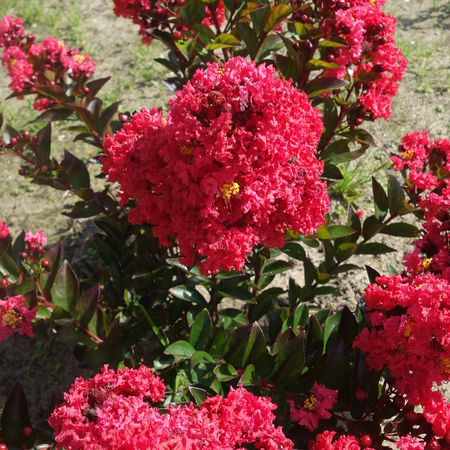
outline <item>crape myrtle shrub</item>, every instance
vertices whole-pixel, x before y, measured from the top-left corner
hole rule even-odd
[[[357,449],[361,448],[444,449],[450,445],[450,406],[439,390],[450,374],[449,139],[430,140],[426,131],[407,134],[392,157],[393,171],[386,188],[372,178],[373,210],[363,217],[355,204],[348,204],[348,218],[334,223],[328,193],[342,176],[341,164],[359,158],[376,144],[363,126],[368,121],[387,118],[406,64],[394,41],[395,19],[382,11],[383,0],[277,1],[185,1],[115,0],[115,13],[138,23],[144,45],[160,39],[169,49],[165,57],[157,60],[174,73],[169,80],[177,90],[165,114],[149,106],[133,114],[102,102],[101,89],[109,79],[93,79],[96,65],[88,55],[50,36],[41,41],[26,33],[21,18],[3,17],[0,22],[1,61],[10,79],[11,97],[33,96],[38,133],[1,123],[0,153],[17,156],[24,162],[18,173],[35,183],[72,193],[78,200],[64,215],[90,219],[97,231],[87,244],[85,259],[71,263],[64,259],[61,243],[48,247],[45,232],[32,229],[12,239],[5,217],[0,224],[0,341],[17,333],[40,339],[52,332],[73,343],[74,353],[82,366],[101,371],[91,379],[77,379],[50,416],[37,423],[30,421],[25,393],[18,383],[6,401],[0,423],[3,448],[32,448],[42,444],[67,449],[294,449]],[[319,295],[341,295],[332,282],[358,268],[351,256],[366,255],[369,284],[355,311],[320,309],[310,306]],[[399,272],[382,275],[370,267],[371,256],[396,251],[376,238],[380,234],[416,238]],[[66,149],[61,159],[51,152],[55,121],[96,149],[88,164]],[[287,287],[273,287],[272,280],[299,264],[303,266],[304,279],[290,278]],[[93,163],[101,164],[100,191],[91,185]],[[419,228],[403,221],[407,214],[415,214]],[[320,248],[321,262],[317,263],[310,258]]]

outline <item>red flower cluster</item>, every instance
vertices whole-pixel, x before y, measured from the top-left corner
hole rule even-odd
[[[432,391],[434,384],[439,385],[450,378],[450,283],[444,279],[432,274],[425,274],[411,279],[402,276],[380,277],[365,290],[365,297],[370,327],[363,330],[357,337],[354,345],[366,353],[366,359],[370,367],[378,371],[387,366],[398,390],[407,395],[410,403],[423,406],[425,416],[433,425],[434,432],[440,436],[445,436],[450,429],[450,406],[443,398],[440,392]]]
[[[336,432],[327,430],[322,433],[317,435],[311,447],[308,447],[312,450],[359,450],[362,448],[369,450],[374,450],[373,448],[366,446],[360,447],[359,443],[356,437],[349,435],[342,435],[335,439]]]
[[[3,341],[15,333],[26,335],[33,337],[34,335],[31,324],[36,315],[37,307],[31,309],[25,305],[26,299],[21,295],[8,297],[4,300],[0,300],[0,341]]]
[[[401,156],[393,155],[392,159],[395,169],[402,172],[408,184],[407,188],[412,202],[423,212],[425,219],[422,238],[416,241],[414,251],[404,257],[404,262],[411,276],[415,276],[421,273],[430,272],[442,276],[450,282],[450,241],[449,237],[450,223],[450,185],[449,181],[450,171],[450,139],[442,139],[430,141],[427,132],[416,132],[407,134],[403,139],[399,148]]]
[[[269,450],[292,449],[294,444],[283,435],[281,428],[275,428],[273,424],[274,416],[271,411],[277,407],[267,399],[256,397],[242,388],[231,390],[226,399],[219,396],[207,399],[200,408],[188,407],[169,407],[167,413],[161,414],[158,408],[148,404],[145,400],[149,399],[153,402],[161,402],[164,392],[164,383],[147,368],[142,366],[137,370],[125,369],[115,372],[104,367],[101,373],[89,380],[77,379],[65,398],[65,403],[56,408],[49,420],[50,424],[55,431],[57,448],[97,450],[105,449],[130,450],[140,449],[159,450],[179,449],[198,450],[205,448],[212,450],[231,450],[252,443],[257,447]]]
[[[10,234],[10,232],[8,226],[0,220],[0,239],[3,239],[9,236]]]
[[[334,2],[324,15],[325,19],[322,25],[327,38],[340,38],[346,41],[346,46],[328,49],[327,58],[330,62],[340,64],[339,68],[328,71],[327,76],[342,78],[349,72],[354,76],[361,89],[360,103],[370,114],[372,118],[389,118],[391,114],[391,103],[398,90],[398,83],[402,79],[407,63],[400,50],[396,47],[394,38],[396,19],[381,10],[384,1],[362,0],[354,0],[342,2]]]
[[[20,97],[32,93],[38,93],[38,97],[35,102],[34,108],[40,110],[50,108],[53,102],[44,97],[39,97],[39,89],[46,86],[65,86],[66,81],[64,79],[66,75],[73,80],[72,91],[81,90],[86,80],[92,76],[95,71],[95,64],[87,54],[81,54],[79,49],[72,49],[67,47],[61,42],[54,38],[48,37],[43,40],[41,44],[36,44],[34,35],[29,35],[25,38],[25,33],[21,19],[4,16],[0,22],[0,47],[5,48],[2,57],[2,65],[6,66],[11,80],[10,87]]]
[[[410,184],[409,188],[411,192],[421,193],[426,190],[440,192],[448,183],[448,178],[450,174],[450,139],[440,139],[433,141],[429,140],[428,132],[413,132],[408,134],[402,138],[402,144],[399,146],[400,156],[394,155],[391,158],[395,169],[404,171]]]
[[[263,65],[257,66],[243,58],[231,58],[223,67],[211,63],[206,70],[198,70],[191,81],[171,100],[166,122],[157,110],[143,110],[126,123],[121,131],[106,138],[103,168],[109,179],[120,183],[122,206],[132,199],[138,204],[129,214],[131,222],[151,224],[161,244],[167,246],[172,244],[171,238],[177,238],[184,263],[190,266],[198,262],[203,273],[243,268],[246,256],[255,245],[283,246],[285,228],[304,234],[312,233],[323,223],[329,204],[325,183],[320,181],[323,164],[316,159],[315,152],[322,130],[319,111],[312,108],[304,93],[297,90],[288,82],[274,76],[274,68]]]
[[[297,407],[294,401],[289,400],[291,420],[306,428],[311,431],[317,428],[321,419],[329,419],[331,416],[331,411],[336,403],[337,402],[338,392],[335,390],[331,390],[322,385],[315,383],[311,391],[311,395],[303,403],[302,407]]]
[[[164,2],[160,2],[153,0],[114,0],[114,12],[116,16],[132,19],[133,23],[137,24],[140,28],[139,33],[142,38],[142,42],[149,45],[153,39],[152,34],[154,30],[167,31],[177,40],[189,35],[187,25],[183,20],[179,9],[185,5],[186,0],[171,0]],[[213,25],[217,27],[219,32],[221,26],[225,20],[225,8],[222,0],[220,0],[216,7],[207,3],[205,5],[205,17],[201,23],[208,26]]]

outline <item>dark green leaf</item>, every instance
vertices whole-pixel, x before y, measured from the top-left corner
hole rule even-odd
[[[388,185],[388,200],[389,210],[390,214],[394,216],[400,213],[403,208],[405,200],[404,194],[401,186],[397,179],[392,175],[390,175]]]
[[[393,223],[388,225],[381,230],[381,233],[389,235],[396,236],[414,238],[419,235],[419,231],[417,227],[411,224],[405,223]]]
[[[374,198],[375,212],[375,217],[380,220],[383,220],[386,216],[388,209],[388,198],[383,188],[373,176],[372,178],[372,189]]]
[[[308,99],[330,91],[344,87],[349,83],[345,80],[335,78],[323,77],[314,80],[308,83],[305,87],[305,91],[308,95]]]
[[[382,222],[375,217],[377,216],[370,216],[364,221],[363,226],[363,235],[364,239],[368,240],[376,234],[378,233],[382,226]]]
[[[385,244],[381,243],[373,242],[369,242],[359,247],[356,253],[357,254],[366,254],[377,255],[396,251],[396,249],[390,247]]]
[[[370,283],[375,283],[375,279],[380,276],[380,273],[378,271],[367,265],[365,267],[367,272]]]
[[[206,307],[207,303],[203,296],[199,292],[192,288],[192,289],[184,285],[178,285],[168,290],[174,297]]]
[[[53,285],[50,291],[53,304],[69,312],[74,312],[78,299],[79,291],[79,285],[78,280],[72,268],[66,259],[58,271]]]
[[[207,396],[207,392],[203,389],[197,387],[191,386],[188,388],[197,405],[198,406],[199,406],[206,400]]]
[[[183,340],[180,340],[168,346],[165,350],[165,354],[171,355],[175,357],[183,359],[184,358],[191,358],[196,351],[194,347],[188,342]]]
[[[209,313],[207,309],[203,309],[197,316],[194,321],[190,332],[189,341],[191,345],[197,349],[203,350],[206,349],[213,336],[213,328],[211,319]]]
[[[1,426],[3,434],[9,444],[19,446],[18,444],[25,442],[22,435],[23,428],[31,425],[28,408],[28,404],[26,396],[20,384],[17,382],[8,397],[4,406],[1,418]],[[21,448],[31,448],[33,445],[34,437],[30,435],[30,439],[25,439],[27,446],[20,445]]]
[[[291,269],[293,267],[292,263],[290,263],[286,261],[278,260],[265,266],[263,270],[263,274],[266,276],[269,275],[273,275],[281,273]]]
[[[263,29],[266,33],[270,31],[274,28],[285,18],[292,12],[292,8],[288,5],[282,3],[272,7],[267,13],[265,18],[264,23]]]

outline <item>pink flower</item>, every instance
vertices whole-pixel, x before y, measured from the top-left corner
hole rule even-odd
[[[425,444],[424,442],[420,442],[419,439],[410,435],[408,435],[401,437],[396,443],[397,448],[400,450],[424,450],[425,448]]]
[[[298,408],[294,402],[289,400],[291,421],[292,420],[312,431],[317,428],[320,420],[323,419],[329,419],[331,416],[331,411],[336,403],[337,402],[338,392],[335,390],[331,390],[322,385],[315,383],[311,391],[311,395],[303,403],[302,407]]]
[[[313,450],[360,450],[361,448],[355,436],[349,435],[342,435],[335,439],[336,432],[327,430],[316,436],[314,441],[310,449]],[[363,447],[367,450],[374,450],[373,448],[367,447]]]
[[[90,380],[77,379],[65,398],[65,403],[56,408],[49,420],[50,425],[54,429],[57,448],[97,450],[119,449],[179,450],[207,448],[213,450],[232,450],[254,443],[256,447],[268,450],[291,450],[293,446],[292,442],[284,436],[281,427],[275,428],[273,424],[275,417],[272,412],[276,407],[269,399],[255,396],[241,387],[230,391],[227,397],[216,396],[208,399],[198,408],[194,408],[192,404],[186,407],[168,407],[167,414],[145,401],[150,395],[151,401],[161,401],[165,386],[148,368],[141,366],[138,370],[124,369],[117,373],[105,367],[100,374]]]
[[[263,64],[257,66],[240,57],[230,59],[223,67],[211,63],[206,70],[199,70],[170,103],[166,125],[159,111],[144,109],[124,125],[123,129],[105,140],[106,157],[103,161],[103,169],[111,181],[119,182],[121,189],[121,202],[124,206],[130,199],[137,199],[137,206],[130,211],[130,222],[152,224],[155,235],[163,246],[171,245],[176,237],[185,265],[199,264],[203,273],[243,268],[246,257],[255,245],[283,246],[286,228],[305,234],[314,232],[323,222],[329,203],[325,184],[320,180],[323,164],[314,156],[322,128],[319,111],[312,108],[304,93],[298,91],[288,82],[274,76],[274,69]]]
[[[0,300],[0,341],[4,340],[15,333],[26,335],[30,337],[34,336],[31,324],[36,315],[37,307],[30,309],[25,304],[26,300],[24,296],[18,295],[19,296],[8,297],[4,300]]]
[[[3,239],[9,236],[10,236],[10,232],[8,226],[0,220],[0,239]]]
[[[28,231],[25,235],[24,240],[30,250],[34,250],[35,249],[39,246],[45,246],[47,243],[47,238],[46,234],[42,231],[39,231],[34,234],[30,231]]]

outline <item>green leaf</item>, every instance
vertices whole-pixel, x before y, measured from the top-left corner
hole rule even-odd
[[[206,349],[213,336],[213,327],[212,323],[211,318],[207,309],[203,309],[197,316],[194,321],[191,328],[189,339],[190,344],[197,349],[203,350]]]
[[[365,266],[369,281],[371,284],[375,283],[376,278],[380,276],[380,274],[378,271],[367,265]]]
[[[256,52],[258,51],[258,39],[253,29],[247,24],[242,22],[238,22],[237,27],[239,31],[240,35],[246,46],[252,59],[256,56]]]
[[[365,254],[378,255],[387,253],[392,252],[396,252],[396,249],[390,247],[385,244],[376,242],[369,242],[359,247],[357,251],[356,250],[356,254]]]
[[[5,254],[9,247],[11,243],[11,236],[9,235],[5,237],[0,239],[0,258]]]
[[[343,179],[343,176],[340,170],[337,166],[331,164],[325,163],[324,165],[324,169],[322,175],[323,178],[338,180]]]
[[[335,256],[338,261],[342,261],[349,258],[350,256],[354,254],[357,247],[357,244],[350,242],[344,242],[337,247]]]
[[[220,48],[226,48],[233,47],[237,46],[240,42],[238,38],[235,36],[231,34],[222,33],[215,38],[214,42],[207,44],[206,47],[207,50],[214,50]]]
[[[390,214],[394,216],[398,214],[402,211],[404,205],[405,199],[403,191],[401,186],[397,179],[392,175],[390,174],[388,184],[388,202],[389,210]]]
[[[288,5],[284,4],[279,4],[272,7],[267,13],[264,22],[263,30],[267,33],[277,26],[280,22],[284,19],[292,12],[292,8]]]
[[[207,307],[207,303],[203,296],[199,292],[184,285],[178,285],[168,290],[174,297],[205,307]]]
[[[23,428],[27,426],[30,427],[31,423],[29,415],[27,398],[19,382],[17,382],[12,390],[5,403],[1,417],[1,427],[5,438],[10,445],[14,444],[20,448],[32,448],[33,446],[34,438],[33,434],[29,439],[23,439],[22,432]],[[27,443],[26,447],[22,443]],[[17,445],[21,443],[22,445]]]
[[[329,316],[326,321],[325,324],[324,330],[323,351],[325,351],[327,343],[330,337],[333,332],[338,326],[341,320],[341,315],[340,313],[336,313]]]
[[[358,332],[358,324],[356,319],[354,315],[346,305],[342,310],[341,319],[339,325],[338,334],[343,340],[345,344],[352,342],[356,336]]]
[[[188,388],[197,405],[198,406],[199,406],[206,400],[207,396],[207,392],[203,389],[197,387],[191,386]]]
[[[380,220],[383,220],[386,216],[388,209],[388,198],[383,188],[373,176],[372,178],[372,188],[374,200],[375,213],[375,217]]]
[[[44,164],[48,164],[49,162],[51,147],[51,122],[48,122],[46,126],[40,130],[37,135],[38,139],[35,152],[37,157],[40,162]]]
[[[355,130],[351,130],[341,133],[340,135],[357,142],[371,146],[376,146],[376,143],[372,135],[365,130],[361,129],[353,129]]]
[[[50,291],[53,304],[60,307],[66,311],[70,312],[70,313],[74,311],[78,300],[79,292],[79,284],[75,273],[67,260],[65,260],[58,271],[53,285]]]
[[[63,178],[65,183],[69,185],[74,189],[89,188],[90,186],[90,180],[89,173],[84,162],[68,151],[66,149],[64,152],[64,158],[61,164],[61,166],[64,170]]]
[[[308,98],[312,98],[324,93],[329,92],[336,89],[339,89],[348,85],[348,81],[335,78],[325,77],[321,77],[310,82],[306,84],[305,88],[305,92],[308,94]]]
[[[256,61],[260,61],[269,54],[274,51],[278,50],[283,47],[283,43],[281,39],[275,34],[271,34],[265,38],[255,58]]]
[[[296,381],[300,375],[305,365],[304,333],[302,333],[289,341],[285,346],[281,352],[277,354],[271,373],[273,378],[279,383],[288,384]]]
[[[44,272],[41,276],[43,282],[44,292],[46,296],[49,296],[51,288],[55,280],[59,267],[61,259],[62,251],[62,245],[61,240],[59,243],[49,249],[44,253],[43,258],[49,261],[50,265],[50,272]]]
[[[318,59],[311,59],[307,62],[306,67],[306,69],[309,70],[333,69],[340,67],[340,65],[335,63],[330,62]]]
[[[283,248],[282,249],[283,252],[292,258],[302,261],[303,261],[306,256],[305,250],[303,248],[300,244],[293,242],[287,242]]]
[[[350,227],[349,226],[337,225],[333,225],[327,228],[331,239],[336,239],[345,237],[353,235],[356,231]]]
[[[213,363],[215,362],[213,358],[210,354],[205,351],[199,350],[201,351],[197,351],[192,355],[191,360],[191,367],[193,367],[201,363]]]
[[[393,223],[388,225],[381,230],[381,233],[389,235],[396,236],[414,238],[418,236],[420,232],[417,227],[411,224],[405,223]]]
[[[255,322],[246,326],[235,329],[232,333],[227,343],[227,352],[224,359],[234,366],[240,368],[245,367],[248,361],[255,361],[260,355],[266,351],[266,345],[263,333],[259,325]]]
[[[170,345],[166,348],[164,354],[171,355],[178,358],[183,359],[191,358],[196,351],[194,347],[188,342],[183,340],[180,340]]]
[[[273,275],[281,273],[291,269],[293,267],[292,263],[286,261],[278,260],[265,266],[262,272],[265,276],[269,275]]]
[[[254,384],[256,376],[255,366],[252,363],[245,368],[244,372],[241,376],[238,383],[240,385],[247,385]]]
[[[364,239],[368,240],[369,239],[378,233],[382,226],[382,224],[381,220],[377,219],[376,216],[370,216],[364,221],[363,226],[363,235]]]
[[[98,284],[96,284],[88,290],[79,296],[75,309],[79,323],[85,326],[89,323],[96,309],[98,302],[100,298],[100,288]]]
[[[237,378],[237,372],[235,368],[230,364],[222,364],[220,365],[215,367],[213,371],[217,378],[219,382],[226,382],[231,380]]]

